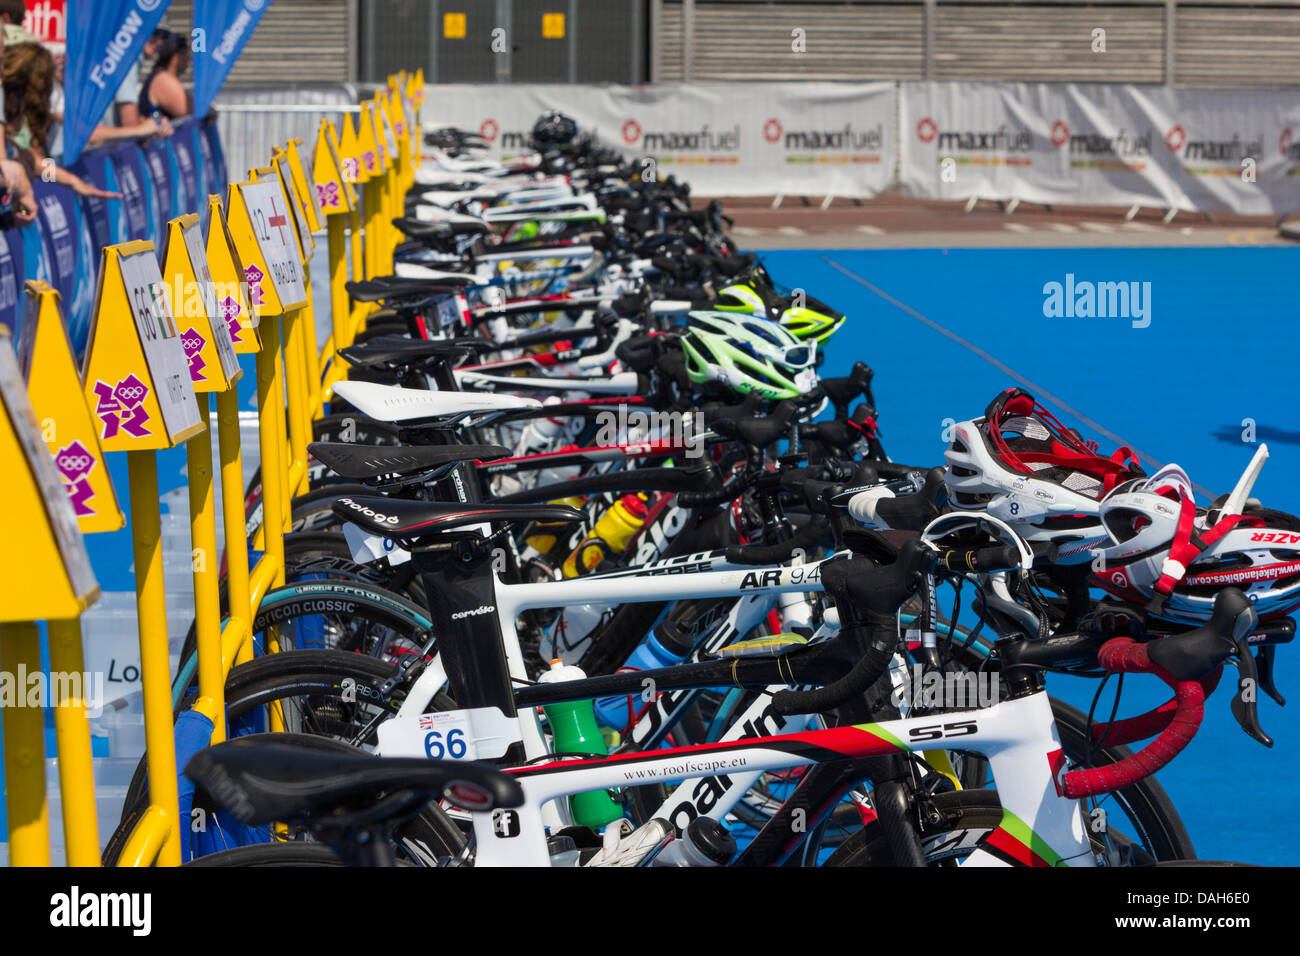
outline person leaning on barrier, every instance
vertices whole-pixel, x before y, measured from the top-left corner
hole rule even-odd
[[[52,90],[50,111],[52,123],[46,138],[49,144],[48,153],[57,163],[62,161],[62,134],[65,99],[63,91],[63,72],[66,58],[64,44],[48,42],[41,45],[52,54],[55,67],[55,82]],[[93,129],[87,143],[89,148],[123,140],[141,140],[156,136],[164,137],[171,135],[173,131],[169,123],[160,123],[151,118],[146,118],[121,126],[99,124]]]
[[[85,181],[68,170],[56,164],[48,154],[50,129],[53,122],[50,105],[56,74],[54,58],[50,52],[37,43],[5,44],[2,73],[4,96],[5,157],[21,164],[31,179],[40,176],[46,180],[67,186],[82,196],[102,198],[123,198],[121,193],[107,192]]]
[[[180,83],[190,64],[191,52],[188,38],[170,32],[159,44],[154,65],[141,89],[139,103],[139,113],[143,116],[153,116],[158,119],[173,119],[188,115],[192,110],[191,96]]]
[[[140,112],[141,85],[139,81],[140,66],[145,60],[154,58],[163,42],[170,36],[176,36],[173,32],[163,27],[158,27],[151,35],[142,48],[141,56],[130,67],[115,96],[114,104],[118,107],[117,123],[113,123],[111,106],[103,121],[103,125],[130,128],[135,126],[149,116]],[[170,127],[165,125],[164,136],[170,132]]]

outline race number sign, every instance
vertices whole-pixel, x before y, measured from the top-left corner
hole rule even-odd
[[[101,425],[100,440],[105,451],[165,449],[193,436],[203,428],[183,346],[175,321],[167,286],[163,281],[152,242],[138,241],[105,247],[96,312],[90,336],[83,391]]]
[[[10,540],[0,554],[0,577],[5,583],[0,592],[0,622],[74,618],[98,597],[99,591],[68,495],[41,438],[41,431],[28,397],[7,329],[0,328],[0,476],[0,485],[9,515]]]
[[[212,195],[209,199],[208,235],[206,247],[206,257],[217,295],[218,315],[230,335],[236,354],[254,354],[260,351],[260,342],[257,330],[258,314],[250,305],[241,262],[228,226],[220,196]]]
[[[23,348],[18,358],[32,408],[41,427],[41,435],[62,481],[81,533],[120,530],[126,521],[119,507],[99,439],[99,424],[83,395],[79,373],[61,314],[59,293],[41,281],[26,282],[27,308],[24,323]]]
[[[165,280],[170,288],[192,383],[197,392],[218,392],[228,390],[239,378],[241,373],[230,330],[221,313],[221,307],[208,262],[197,214],[189,214],[169,222],[164,265]]]
[[[243,267],[251,306],[265,314],[276,315],[305,305],[307,301],[300,248],[289,217],[293,214],[277,178],[257,182],[231,184],[228,223]]]
[[[306,214],[311,232],[323,229],[325,225],[319,194],[307,176],[300,152],[301,139],[294,138],[288,141],[286,151],[294,188]]]
[[[304,263],[308,262],[314,248],[314,240],[301,202],[295,186],[287,155],[279,154],[274,161],[288,204],[292,211],[301,255]]]
[[[340,155],[338,144],[332,124],[327,120],[322,120],[317,139],[313,164],[314,192],[319,202],[321,214],[326,215],[349,212],[355,204],[355,197],[352,187],[355,176],[346,176]],[[344,117],[345,126],[351,126]]]

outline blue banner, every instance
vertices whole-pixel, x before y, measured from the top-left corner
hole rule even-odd
[[[22,241],[19,228],[0,232],[0,325],[6,326],[14,337],[15,348],[20,330],[23,274]]]
[[[75,162],[146,42],[163,17],[171,0],[67,0],[67,40],[65,74],[64,163]]]
[[[254,31],[271,0],[195,0],[193,18],[195,46],[202,40],[203,49],[196,49],[194,63],[194,114],[199,117],[206,116],[217,94]]]

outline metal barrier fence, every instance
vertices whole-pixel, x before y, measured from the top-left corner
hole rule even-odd
[[[228,167],[239,174],[263,161],[275,145],[296,138],[312,138],[322,116],[337,121],[341,115],[359,113],[361,90],[354,84],[340,84],[317,88],[277,89],[262,88],[223,93],[216,99],[217,123],[226,150]]]

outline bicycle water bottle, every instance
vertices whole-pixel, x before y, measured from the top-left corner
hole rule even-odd
[[[542,706],[552,732],[554,752],[566,754],[586,754],[603,757],[607,755],[607,748],[596,721],[592,704],[589,700],[577,700]],[[623,816],[623,808],[612,799],[608,792],[602,789],[573,795],[568,799],[575,824],[597,829]],[[539,683],[555,683],[586,679],[581,668],[565,664],[560,660],[552,660],[550,668],[538,678]]]
[[[681,837],[671,840],[652,860],[650,865],[654,867],[684,867],[691,866],[718,867],[730,861],[737,851],[737,845],[733,836],[717,821],[709,817],[697,817],[690,822]]]
[[[525,563],[538,559],[545,559],[551,556],[560,540],[559,535],[571,526],[568,522],[539,522],[532,522],[525,530],[524,539],[527,546],[521,555],[521,560]],[[585,500],[578,495],[556,499],[547,503],[568,505],[581,511]]]
[[[678,648],[665,645],[656,632],[647,637],[632,653],[618,673],[667,667],[682,663],[688,655],[690,649],[680,652]],[[641,695],[631,695],[599,697],[594,703],[596,715],[602,724],[621,731],[631,723],[634,714],[651,701],[643,700]]]
[[[563,567],[564,578],[572,578],[592,571],[604,560],[621,554],[644,523],[648,512],[647,497],[639,493],[625,495],[603,514],[594,526],[590,535],[582,541],[566,560]]]
[[[543,635],[539,645],[539,652],[549,658],[558,658],[567,663],[577,663],[591,643],[592,634],[610,611],[608,607],[585,604],[572,607],[566,607],[547,631]]]

